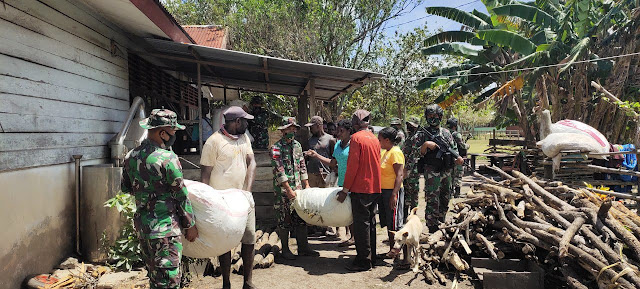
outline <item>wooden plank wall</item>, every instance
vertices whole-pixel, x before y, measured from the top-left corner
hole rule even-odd
[[[87,7],[72,0],[5,0],[5,6],[0,4],[0,171],[65,163],[70,163],[72,154],[84,154],[84,160],[108,158],[109,154],[106,143],[120,129],[129,105],[129,85],[127,56],[126,52],[131,43],[124,33],[101,17],[87,11]],[[112,43],[118,47],[115,54],[112,53]]]
[[[271,166],[271,161],[268,150],[254,150],[254,152],[257,164],[256,175],[252,189],[252,191],[255,203],[256,213],[256,223],[265,226],[276,226],[275,213],[273,206],[274,204],[273,177],[273,170]]]

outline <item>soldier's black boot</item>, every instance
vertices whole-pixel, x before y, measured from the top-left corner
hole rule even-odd
[[[277,233],[281,241],[282,249],[281,255],[284,259],[289,260],[295,260],[296,256],[290,251],[289,246],[289,230],[283,229],[277,229]]]
[[[320,255],[319,252],[312,250],[309,246],[307,233],[308,233],[307,225],[306,224],[304,225],[300,225],[296,227],[296,237],[298,248],[298,255],[301,256],[312,256],[316,257]]]

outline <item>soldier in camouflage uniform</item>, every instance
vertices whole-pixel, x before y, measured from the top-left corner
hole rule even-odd
[[[298,255],[303,256],[319,256],[319,253],[310,248],[308,242],[308,229],[306,224],[298,215],[291,205],[291,202],[296,198],[296,194],[295,190],[299,190],[309,188],[308,175],[301,144],[294,139],[296,131],[300,128],[293,117],[284,117],[282,126],[277,128],[282,132],[283,137],[273,145],[270,151],[274,177],[274,188],[275,198],[274,207],[278,224],[277,232],[281,240],[282,248],[282,257],[291,260],[295,259],[288,246],[289,232],[295,227],[298,249]]]
[[[424,130],[428,130],[433,136],[441,135],[453,150],[457,151],[456,143],[448,130],[439,126],[443,116],[443,112],[442,108],[436,105],[428,105],[425,111],[425,116],[428,126],[423,130],[418,131],[411,140],[412,146],[406,150],[412,163],[407,162],[407,171],[411,172],[414,166],[420,164],[423,168],[418,167],[419,172],[422,170],[425,176],[425,199],[426,203],[425,216],[426,222],[430,232],[436,231],[438,224],[443,222],[447,210],[452,188],[451,184],[452,178],[452,169],[446,167],[453,167],[453,164],[446,164],[444,159],[435,157],[439,149],[436,143],[429,139]],[[463,162],[461,156],[454,160],[457,165]],[[425,160],[423,164],[420,160],[423,156]]]
[[[268,127],[271,119],[281,119],[281,117],[270,111],[264,108],[263,98],[260,96],[254,96],[251,101],[251,110],[249,113],[253,115],[254,119],[249,121],[249,133],[253,136],[254,140],[253,144],[253,148],[258,149],[267,149],[269,146],[269,138]]]
[[[417,166],[413,165],[411,171],[405,171],[403,183],[405,193],[404,198],[404,212],[405,222],[411,209],[418,206],[419,188],[419,178],[420,174],[418,171]],[[412,139],[418,130],[423,129],[419,126],[420,120],[416,117],[410,117],[406,123],[407,125],[407,138],[402,148],[405,155],[405,162],[408,163],[412,162],[409,157],[410,148],[413,146]]]
[[[183,183],[183,176],[178,158],[172,151],[168,150],[175,140],[175,130],[183,130],[184,126],[177,123],[177,116],[173,111],[162,109],[154,109],[149,118],[140,121],[140,126],[148,130],[148,138],[141,145],[130,152],[125,159],[121,187],[123,192],[132,194],[136,201],[136,212],[134,218],[134,224],[138,234],[143,259],[146,265],[151,288],[180,288],[182,244],[181,237],[183,228],[186,239],[192,242],[198,237],[198,233],[191,204],[188,198],[188,193]]]
[[[407,138],[402,125],[401,119],[397,117],[393,117],[390,122],[390,127],[391,127],[397,130],[398,132],[399,137],[401,138],[400,143],[398,143],[398,145],[400,148],[404,147],[404,142],[405,142]]]
[[[453,138],[457,145],[460,156],[464,158],[466,154],[469,147],[465,142],[463,138],[461,133],[458,132],[458,120],[454,117],[452,117],[447,120],[447,126],[451,133]],[[462,180],[464,174],[463,165],[461,164],[456,164],[453,173],[453,181],[452,181],[454,196],[459,197],[461,192],[461,188]]]

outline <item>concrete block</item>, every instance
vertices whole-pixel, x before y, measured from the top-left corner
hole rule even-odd
[[[102,276],[99,280],[96,289],[114,289],[118,288],[124,283],[132,280],[140,276],[141,272],[135,271],[129,272],[121,272],[106,274]]]

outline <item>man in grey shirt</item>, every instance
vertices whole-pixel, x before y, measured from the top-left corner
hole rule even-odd
[[[323,125],[323,119],[319,116],[313,116],[310,122],[305,125],[305,126],[310,128],[311,136],[308,142],[308,148],[327,158],[331,158],[333,154],[333,150],[336,142],[335,138],[331,135],[324,132]],[[323,188],[335,185],[325,183],[325,177],[330,173],[330,169],[324,165],[316,158],[308,158],[307,163],[307,168],[309,179],[309,183],[310,187],[318,187]]]

